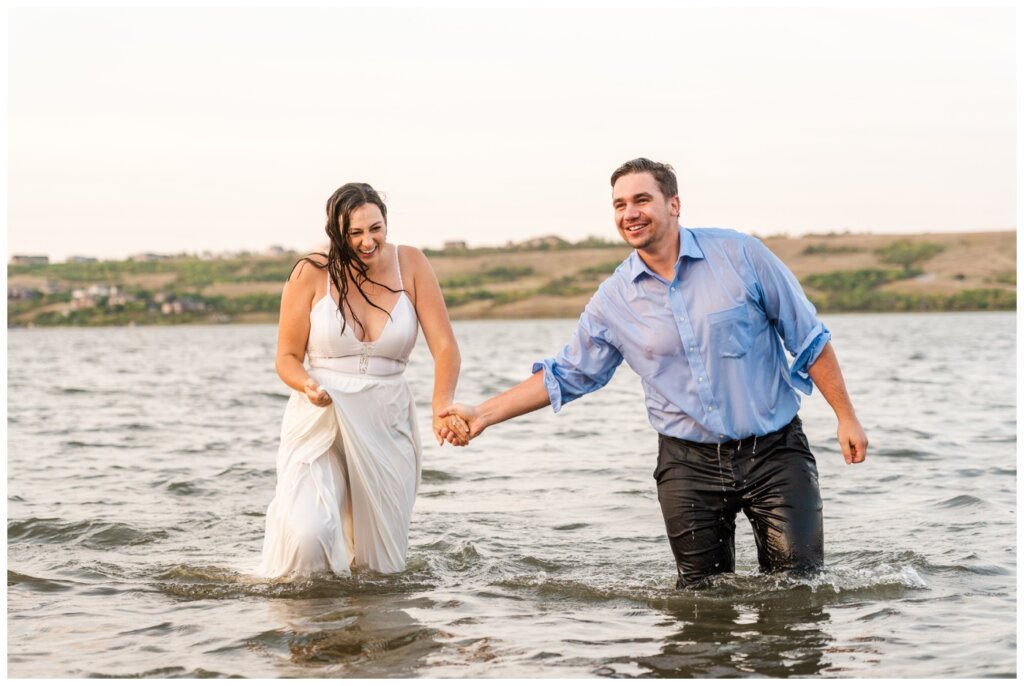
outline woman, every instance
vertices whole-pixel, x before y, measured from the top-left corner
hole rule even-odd
[[[283,289],[275,370],[294,391],[285,411],[277,463],[278,484],[269,508],[260,574],[269,577],[329,570],[346,575],[353,564],[386,573],[400,572],[405,564],[410,517],[419,480],[421,451],[415,418],[415,406],[403,372],[421,325],[435,363],[433,431],[440,444],[450,434],[436,414],[453,400],[461,358],[437,279],[423,254],[417,249],[387,242],[386,205],[369,184],[348,183],[328,199],[326,231],[330,239],[329,252],[300,259]]]

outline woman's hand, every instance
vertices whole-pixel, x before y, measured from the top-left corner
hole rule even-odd
[[[448,438],[449,442],[453,445],[468,445],[469,441],[481,434],[486,427],[485,423],[482,419],[479,407],[456,403],[442,410],[437,417],[446,422],[451,434],[460,442]]]
[[[307,398],[311,403],[319,407],[328,407],[333,401],[326,391],[321,388],[314,379],[309,378],[303,383],[303,388]]]
[[[435,437],[438,441],[439,445],[443,445],[445,440],[455,446],[463,446],[468,445],[469,427],[462,419],[456,416],[452,417],[442,417],[438,414],[433,415],[433,429]]]

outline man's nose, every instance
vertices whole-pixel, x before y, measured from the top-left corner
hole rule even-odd
[[[626,206],[624,216],[627,218],[634,218],[638,216],[639,212],[637,206],[631,204]]]

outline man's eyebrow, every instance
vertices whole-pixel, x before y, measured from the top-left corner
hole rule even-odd
[[[635,200],[640,199],[648,199],[653,197],[652,193],[646,192],[640,192],[631,197]],[[625,198],[621,197],[614,197],[613,200],[613,205],[625,201]]]

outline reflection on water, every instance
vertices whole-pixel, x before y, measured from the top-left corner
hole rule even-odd
[[[792,602],[792,596],[781,603],[779,598],[732,601],[725,599],[711,603],[697,598],[675,602],[664,611],[675,619],[679,630],[667,638],[658,655],[642,657],[636,661],[648,671],[647,676],[682,678],[705,678],[763,676],[769,677],[812,676],[824,675],[832,664],[825,654],[833,638],[826,630],[831,617],[813,595],[804,598],[802,602]]]
[[[253,576],[260,553],[285,394],[273,370],[275,329],[266,326],[9,331],[8,496],[8,671],[12,677],[317,677],[860,676],[959,677],[1016,675],[1016,517],[1015,318],[1013,314],[828,317],[848,382],[873,445],[868,464],[847,468],[835,446],[835,418],[818,393],[806,400],[800,414],[817,461],[824,504],[826,570],[807,577],[759,574],[750,527],[737,526],[737,573],[718,577],[704,589],[679,592],[652,477],[657,439],[647,423],[637,377],[623,368],[603,391],[570,404],[557,416],[547,411],[493,428],[465,451],[424,445],[424,475],[413,518],[408,569],[392,577],[359,570],[350,579],[321,576],[270,581]],[[524,377],[533,361],[558,349],[574,325],[572,321],[456,323],[464,364],[459,397],[475,401]],[[432,380],[428,354],[421,340],[408,371],[422,426],[428,422]]]
[[[409,600],[390,596],[369,602],[363,597],[357,603],[347,598],[315,598],[273,602],[270,608],[281,626],[278,630],[250,639],[250,648],[289,663],[292,677],[309,675],[309,668],[317,668],[317,676],[376,677],[414,676],[424,657],[438,649],[439,645],[435,638],[438,632],[417,622],[401,606]]]

